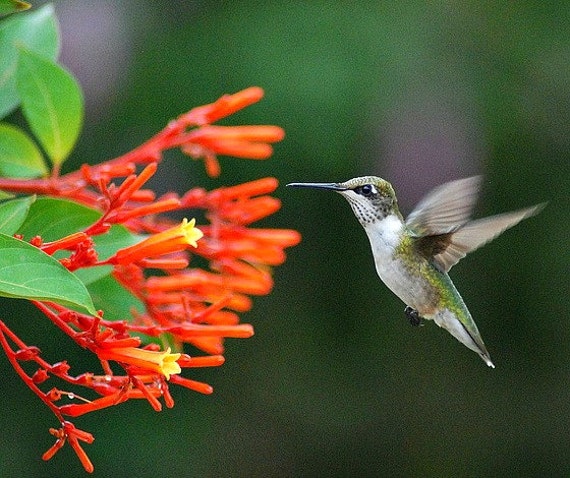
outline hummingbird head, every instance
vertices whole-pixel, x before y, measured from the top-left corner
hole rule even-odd
[[[373,176],[365,176],[351,179],[342,183],[291,183],[286,186],[328,189],[337,192],[347,199],[356,217],[363,226],[383,219],[391,214],[395,214],[401,218],[397,205],[397,200],[392,185],[384,179]]]

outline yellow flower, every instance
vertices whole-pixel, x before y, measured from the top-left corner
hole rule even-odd
[[[146,350],[134,347],[123,347],[121,348],[102,348],[97,350],[97,354],[100,359],[107,360],[112,360],[133,365],[142,369],[147,369],[164,375],[168,381],[171,374],[180,374],[181,368],[177,362],[181,355],[180,353],[170,353],[170,347],[165,351],[154,351]]]
[[[198,243],[196,241],[203,237],[203,232],[199,229],[194,226],[196,221],[194,218],[189,222],[185,217],[179,227],[185,238],[187,243],[192,246],[196,248]]]

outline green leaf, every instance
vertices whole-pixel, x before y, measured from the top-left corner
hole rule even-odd
[[[29,9],[32,6],[28,3],[20,0],[0,0],[0,15],[6,15],[17,12]]]
[[[101,217],[101,213],[88,207],[69,200],[47,197],[39,197],[32,205],[25,221],[17,232],[27,238],[39,235],[46,241],[53,241],[85,229],[93,224]],[[118,249],[138,243],[142,240],[142,236],[132,234],[125,227],[116,225],[106,234],[94,237],[101,260],[107,258]]]
[[[35,196],[29,196],[18,199],[8,201],[0,204],[0,232],[7,235],[13,235],[18,230],[25,220],[31,206],[35,200]]]
[[[59,165],[67,158],[74,146],[81,130],[83,118],[83,99],[81,90],[79,85],[73,76],[59,65],[27,49],[21,48],[16,75],[17,90],[21,100],[23,113],[33,132],[51,160],[55,165]]]
[[[16,88],[16,70],[18,59],[18,51],[17,46],[23,46],[47,58],[55,59],[59,51],[59,33],[54,11],[52,5],[46,5],[36,10],[9,18],[0,22],[0,118],[4,117],[16,108],[20,101]]]
[[[89,285],[88,289],[98,309],[104,310],[104,319],[112,321],[125,320],[123,321],[132,322],[133,318],[132,310],[136,310],[142,314],[145,310],[145,305],[138,299],[125,289],[111,276],[107,276]],[[156,343],[166,347],[170,346],[175,351],[180,344],[176,343],[170,334],[163,334],[159,337],[150,337],[146,334],[136,332],[132,335],[139,337],[144,344],[152,343]]]
[[[56,260],[35,247],[25,242],[0,233],[0,296],[25,299],[56,302],[62,305],[81,309],[96,316],[96,311],[89,293],[83,283]]]
[[[45,242],[56,240],[76,232],[84,230],[99,219],[101,214],[94,210],[82,205],[67,200],[44,197],[40,197],[32,204],[25,220],[16,232],[29,239],[39,234]],[[130,233],[124,226],[115,225],[105,234],[94,237],[95,246],[101,261],[108,258],[119,249],[141,242],[141,237]],[[75,271],[76,276],[86,285],[98,280],[110,273],[111,268],[106,266],[92,267]]]
[[[40,150],[27,134],[17,127],[7,124],[0,123],[0,174],[5,177],[24,178],[33,178],[47,175],[47,169]]]
[[[142,313],[145,309],[141,301],[139,300],[126,290],[111,276],[107,276],[99,280],[90,284],[88,289],[97,307],[105,312],[104,318],[107,320],[129,320],[132,316],[131,311],[133,308]]]
[[[39,197],[32,205],[26,219],[17,232],[27,240],[39,234],[45,242],[57,240],[62,238],[70,234],[83,230],[98,220],[101,214],[94,210],[87,207],[68,200],[43,197]]]

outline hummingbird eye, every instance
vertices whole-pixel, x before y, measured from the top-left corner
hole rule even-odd
[[[376,189],[373,185],[369,184],[365,184],[365,185],[359,187],[355,189],[355,192],[362,195],[366,197],[368,197],[377,193]]]

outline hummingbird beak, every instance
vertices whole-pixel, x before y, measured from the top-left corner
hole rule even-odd
[[[345,191],[348,189],[337,183],[290,183],[286,185],[288,187],[307,188],[326,189],[336,191]]]

